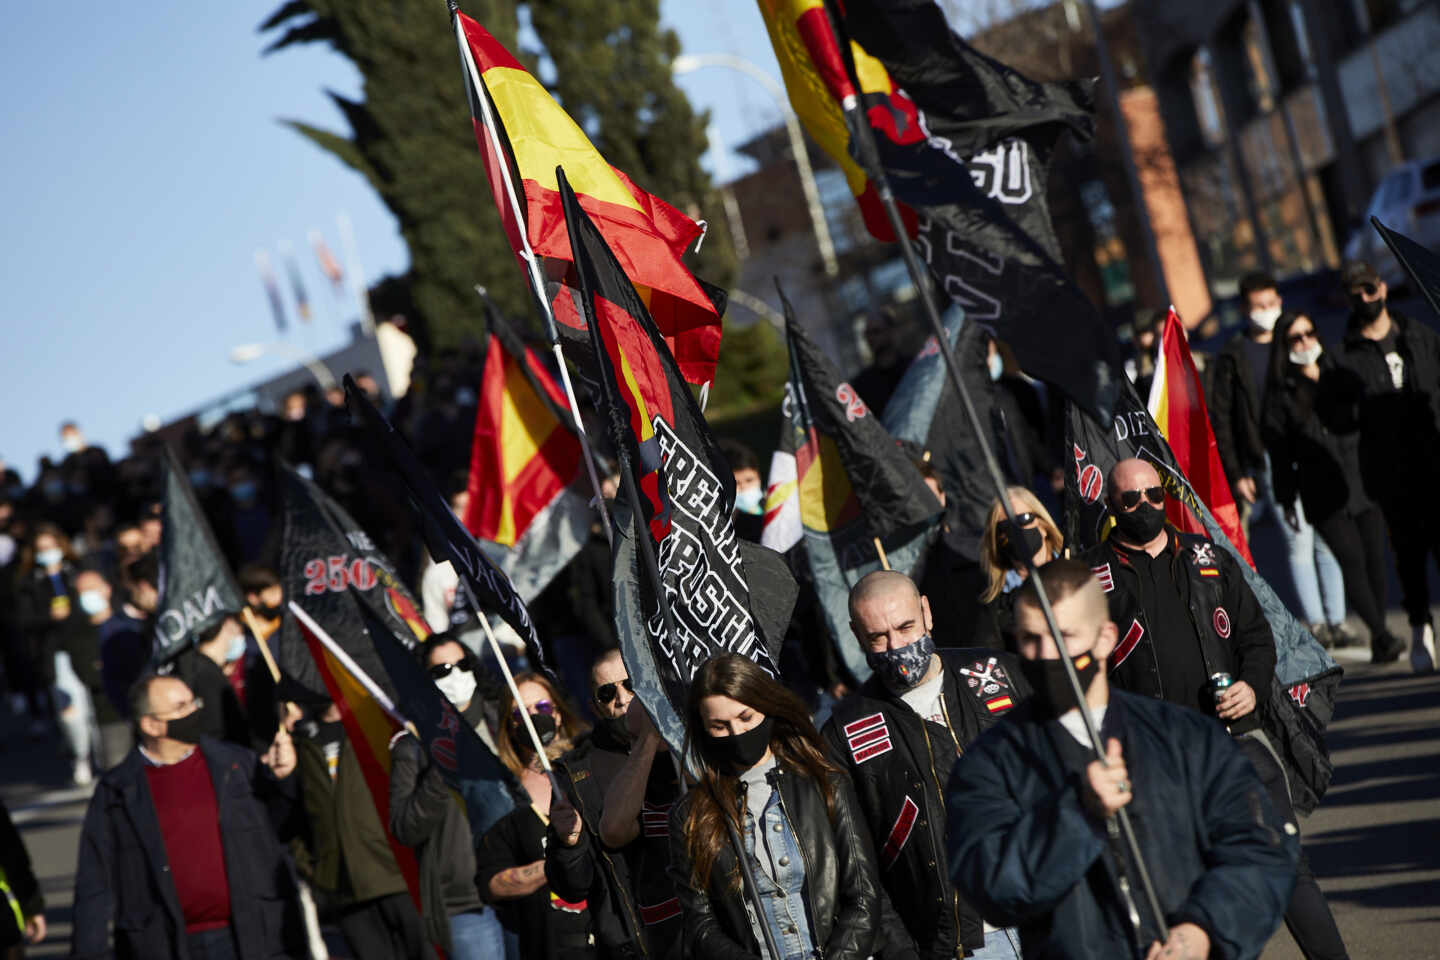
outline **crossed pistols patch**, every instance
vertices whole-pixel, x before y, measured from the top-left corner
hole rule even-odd
[[[982,701],[989,713],[994,714],[1005,712],[1015,704],[1010,693],[1010,686],[1005,669],[997,663],[997,658],[992,656],[986,661],[975,661],[968,667],[962,667],[959,672],[967,678],[967,683],[978,699]]]
[[[854,761],[857,765],[892,750],[893,746],[887,723],[882,713],[875,713],[846,724],[843,729]]]

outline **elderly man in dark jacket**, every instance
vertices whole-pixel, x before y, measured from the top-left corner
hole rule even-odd
[[[1119,637],[1100,585],[1085,564],[1062,558],[1038,570],[1085,695],[1085,705],[1105,741],[1106,757],[1096,758],[1058,650],[1038,605],[1034,585],[1027,584],[1017,600],[1017,642],[1034,696],[973,743],[952,773],[948,803],[949,866],[955,883],[991,922],[1018,924],[1025,957],[1070,958],[1255,958],[1277,927],[1294,883],[1298,843],[1277,817],[1250,762],[1219,725],[1193,710],[1108,689],[1105,663]],[[1127,806],[1164,917],[1153,915],[1128,850],[1111,838],[1106,821]]]
[[[120,765],[105,773],[92,796],[82,831],[74,897],[72,957],[148,960],[252,960],[303,956],[306,950],[292,870],[277,837],[277,824],[288,825],[294,788],[286,781],[295,768],[295,754],[287,732],[281,729],[266,756],[200,735],[195,729],[204,719],[192,691],[178,678],[150,674],[137,681],[131,703],[141,742]]]

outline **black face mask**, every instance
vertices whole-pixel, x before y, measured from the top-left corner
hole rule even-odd
[[[737,776],[757,764],[768,749],[774,725],[773,718],[768,716],[755,727],[742,733],[721,737],[705,733],[701,735],[700,748],[706,762],[722,774]]]
[[[261,620],[274,620],[281,616],[283,608],[281,605],[263,605],[252,608]]]
[[[555,740],[558,734],[558,727],[555,717],[549,714],[534,713],[530,715],[531,722],[542,745],[547,746]],[[512,722],[512,735],[515,740],[524,745],[533,746],[524,728],[523,722]]]
[[[1367,324],[1377,318],[1386,308],[1386,298],[1381,298],[1371,301],[1365,301],[1357,297],[1352,299],[1351,317],[1360,324]]]
[[[1111,508],[1116,528],[1128,542],[1145,545],[1159,535],[1165,524],[1165,513],[1163,509],[1142,501],[1134,510],[1125,512]]]
[[[618,717],[601,717],[597,719],[595,726],[597,738],[623,747],[627,749],[631,743],[631,736],[628,728],[627,715],[622,715]]]
[[[1030,660],[1022,657],[1020,661],[1020,671],[1032,688],[1031,702],[1037,714],[1044,716],[1058,716],[1077,706],[1073,691],[1061,660]],[[1081,686],[1087,693],[1098,671],[1098,662],[1089,652],[1072,659]]]
[[[202,707],[183,717],[166,720],[166,730],[165,737],[186,744],[198,744],[202,737],[214,736],[216,732],[209,713]]]
[[[1038,526],[1017,528],[1009,519],[1000,520],[997,530],[998,535],[997,539],[1003,553],[1013,567],[1026,570],[1028,564],[1044,545],[1044,533]]]

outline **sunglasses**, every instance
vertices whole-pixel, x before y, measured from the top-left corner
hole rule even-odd
[[[1292,345],[1300,343],[1306,340],[1315,338],[1315,330],[1308,330],[1296,331],[1287,336],[1287,343]]]
[[[427,672],[432,679],[439,680],[449,676],[455,670],[461,670],[467,672],[471,672],[471,667],[468,661],[462,660],[454,662],[436,664],[429,667]]]
[[[1363,282],[1351,288],[1349,292],[1352,297],[1357,297],[1362,293],[1367,296],[1374,296],[1378,291],[1378,285],[1370,282]]]
[[[1132,510],[1138,506],[1142,497],[1154,506],[1163,506],[1165,499],[1164,487],[1156,485],[1142,490],[1131,490],[1119,492],[1119,500],[1123,508],[1127,511]]]
[[[634,690],[631,679],[627,677],[620,681],[603,684],[597,687],[595,693],[595,700],[601,704],[607,704],[616,699],[621,684],[627,692],[633,694]]]
[[[531,705],[530,711],[532,714],[540,714],[550,716],[555,716],[555,707],[553,702],[549,700],[540,700]],[[523,722],[520,708],[517,706],[512,711],[512,720],[517,723]]]

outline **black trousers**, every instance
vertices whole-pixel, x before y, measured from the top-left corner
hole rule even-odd
[[[1297,867],[1297,882],[1285,914],[1285,924],[1307,960],[1348,960],[1347,951],[1324,896],[1319,888],[1302,847]],[[1266,743],[1254,736],[1242,735],[1235,742],[1252,762],[1281,820],[1298,832],[1299,826],[1292,806],[1283,768]]]
[[[1385,515],[1395,556],[1397,574],[1402,590],[1404,606],[1411,626],[1420,626],[1431,622],[1429,587],[1427,578],[1429,559],[1433,555],[1440,564],[1440,512],[1432,505],[1427,505],[1428,496],[1421,496],[1406,504],[1386,505]]]
[[[1353,516],[1342,509],[1316,524],[1316,530],[1335,556],[1343,575],[1346,598],[1350,606],[1370,631],[1372,644],[1388,632],[1384,621],[1386,605],[1386,534],[1384,516],[1377,507]],[[1422,583],[1424,578],[1422,557]]]
[[[426,943],[420,916],[407,892],[367,900],[346,909],[339,916],[339,925],[355,960],[429,960],[435,955]]]

